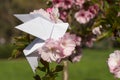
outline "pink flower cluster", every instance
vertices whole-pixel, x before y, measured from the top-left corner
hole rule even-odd
[[[72,8],[73,4],[74,5],[81,7],[82,7],[86,0],[52,0],[53,5],[59,8],[66,9],[68,9]],[[88,0],[88,1],[89,1],[90,0]]]
[[[75,13],[75,17],[78,22],[84,24],[88,22],[95,17],[99,10],[98,5],[96,4],[94,5],[89,7],[89,9],[87,11],[83,10],[83,9]]]
[[[56,22],[62,22],[59,18],[60,16],[58,8],[54,7],[52,8],[48,8],[45,10],[43,9],[35,10],[32,12],[29,13],[32,14],[39,14],[43,16],[45,18],[51,21]]]
[[[108,65],[111,73],[115,75],[116,78],[120,78],[120,51],[119,50],[115,50],[114,52],[110,54],[108,61]]]
[[[82,7],[85,2],[85,0],[75,0],[75,4],[81,7]]]
[[[68,13],[65,11],[60,11],[60,15],[61,21],[62,19],[65,23],[66,22]]]
[[[71,8],[74,2],[74,0],[52,0],[53,4],[57,7],[60,8],[67,9]]]
[[[96,4],[92,6],[91,5],[87,11],[83,9],[85,8],[84,7],[83,4],[87,1],[91,1],[89,0],[52,0],[53,5],[58,8],[62,8],[59,10],[61,10],[60,13],[60,18],[64,21],[66,21],[68,12],[69,10],[67,9],[72,9],[74,6],[79,7],[80,10],[74,14],[76,15],[74,16],[79,23],[84,24],[88,22],[95,17],[99,10],[98,5]]]
[[[61,8],[60,13],[60,18],[64,21],[66,22],[67,17],[68,13],[66,10],[70,9],[74,6],[80,6],[78,7],[82,8],[84,3],[85,3],[85,0],[52,0],[53,5],[58,8]]]
[[[38,49],[38,53],[40,54],[42,59],[48,62],[53,62],[51,61],[59,62],[63,59],[68,57],[72,55],[72,54],[76,54],[74,53],[76,46],[80,46],[81,40],[81,38],[76,36],[75,34],[66,33],[65,35],[58,40],[48,39],[42,47]],[[78,56],[73,56],[76,57]],[[79,61],[78,59],[77,61]]]

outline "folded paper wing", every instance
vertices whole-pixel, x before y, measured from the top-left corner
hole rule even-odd
[[[32,16],[29,14],[14,14],[15,18],[16,17],[23,22],[26,22],[31,20],[34,19],[34,16]]]
[[[56,23],[58,24],[54,24],[54,28],[52,32],[51,38],[55,40],[57,40],[62,37],[63,37],[63,36],[65,33],[69,25],[67,24],[69,23]]]
[[[16,17],[23,22],[26,22],[36,18],[39,17],[43,18],[50,21],[50,20],[39,14],[14,14],[15,18]]]
[[[49,38],[51,38],[56,40],[63,36],[65,33],[69,25],[68,23],[54,23],[46,19],[40,15],[29,14],[17,15],[18,14],[14,15],[23,22],[24,22],[24,23],[16,27],[18,29],[25,32],[30,34],[36,37],[39,37],[37,38],[29,45],[23,50],[24,53],[34,73],[35,70],[38,65],[38,59],[41,57],[39,57],[40,55],[35,52],[36,50],[44,45],[44,41],[48,39]]]
[[[44,45],[44,41],[39,38],[36,38],[33,42],[26,47],[23,51],[25,54],[25,56],[28,56],[29,55],[37,49]]]
[[[49,38],[51,34],[51,32],[53,28],[53,26],[54,24],[40,17],[33,19],[22,24],[16,27],[18,29],[25,32],[37,37],[42,39],[45,40]]]

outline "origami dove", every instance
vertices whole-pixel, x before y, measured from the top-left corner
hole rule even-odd
[[[36,53],[36,50],[44,45],[46,39],[47,40],[49,38],[51,38],[55,40],[56,40],[63,36],[65,33],[69,25],[68,23],[55,23],[43,17],[42,15],[38,14],[17,14],[13,15],[15,16],[24,23],[15,27],[16,28],[27,33],[32,35],[36,37],[37,37],[34,41],[23,50],[24,53],[34,73],[37,66],[38,66],[38,62],[39,58],[40,55]]]

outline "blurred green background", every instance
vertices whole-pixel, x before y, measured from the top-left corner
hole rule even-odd
[[[0,0],[0,80],[34,80],[33,77],[34,75],[31,69],[24,56],[17,59],[12,60],[8,60],[8,59],[11,55],[12,52],[14,48],[15,47],[11,44],[14,43],[13,37],[20,35],[21,35],[21,32],[18,30],[14,29],[15,26],[19,24],[21,24],[21,22],[14,17],[13,14],[21,14],[28,13],[36,9],[43,8],[47,7],[46,6],[44,0]],[[112,43],[111,38],[107,39],[105,39],[101,41],[95,43],[93,47],[88,49],[86,48],[83,49],[83,57],[79,63],[75,63],[73,64],[69,63],[69,80],[114,80],[114,77],[109,72],[109,70],[107,64],[107,60],[109,56],[109,54],[113,52],[115,48],[119,47],[118,42],[113,42]],[[61,73],[58,78],[57,80],[62,80],[62,73]]]

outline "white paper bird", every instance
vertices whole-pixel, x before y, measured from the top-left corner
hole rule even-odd
[[[55,23],[43,17],[42,15],[38,14],[16,14],[13,16],[15,16],[24,23],[15,27],[16,28],[27,33],[32,35],[36,37],[37,37],[34,41],[23,50],[24,53],[34,73],[35,71],[35,70],[38,65],[39,54],[33,52],[37,51],[36,50],[44,45],[46,39],[47,40],[49,38],[55,39],[56,40],[63,36],[65,33],[69,25],[68,23]]]

